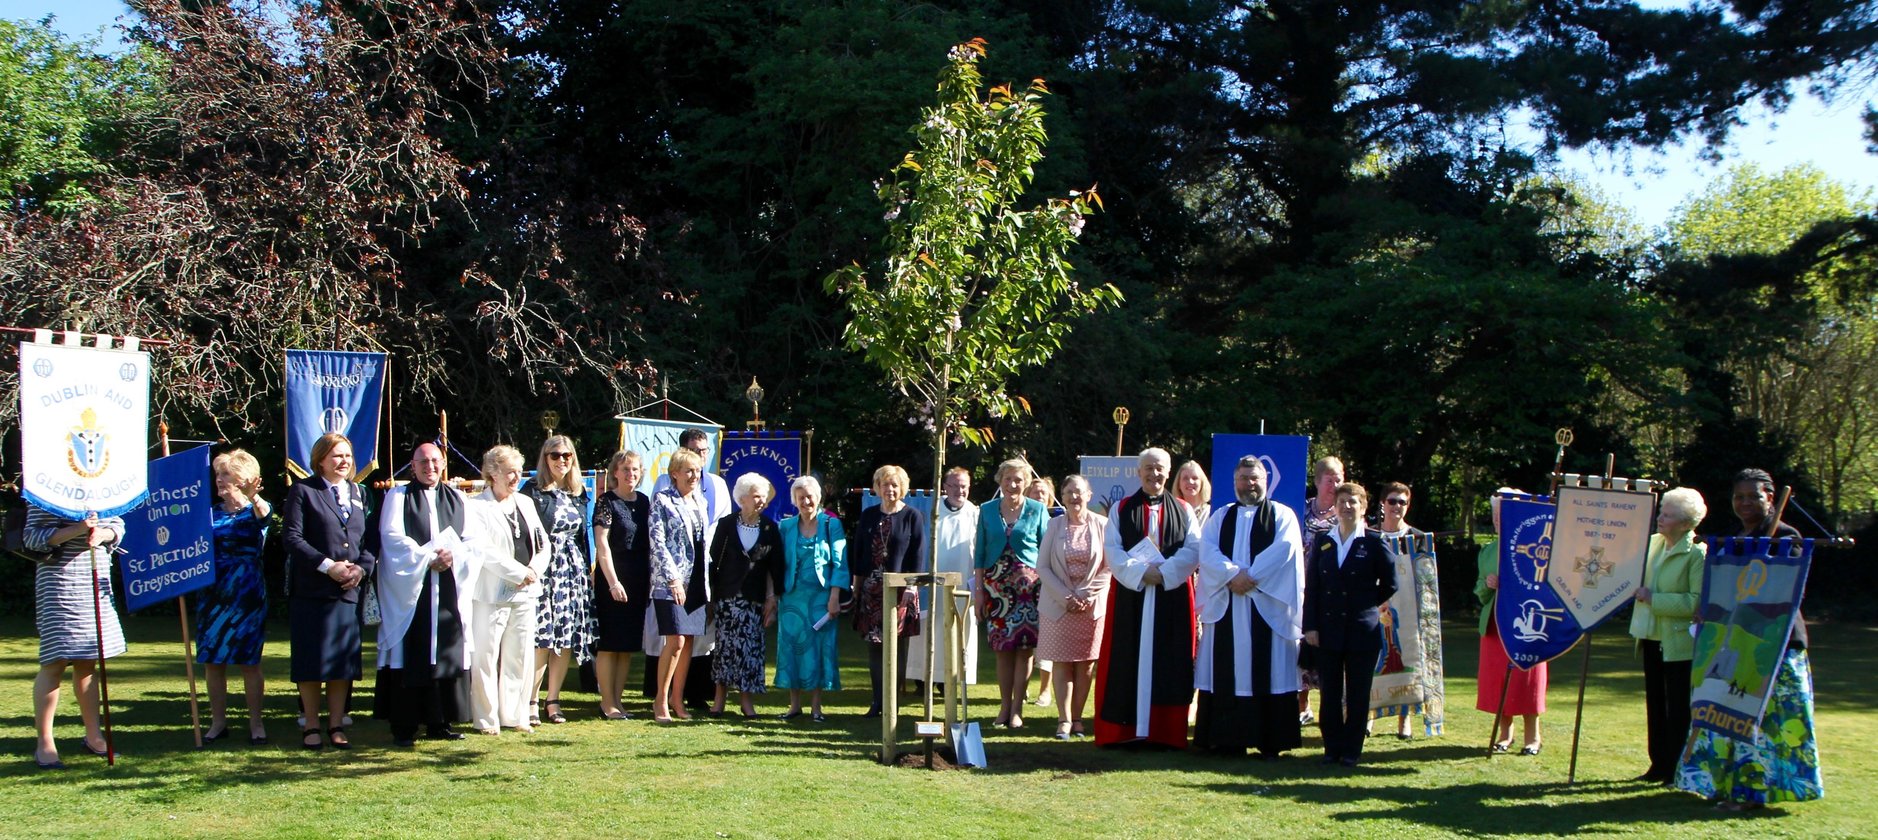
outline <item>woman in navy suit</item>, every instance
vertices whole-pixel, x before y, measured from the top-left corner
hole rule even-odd
[[[1380,537],[1365,530],[1363,518],[1368,498],[1363,486],[1346,481],[1335,488],[1336,526],[1316,537],[1307,564],[1302,628],[1304,642],[1314,647],[1321,692],[1319,723],[1325,749],[1325,762],[1354,766],[1359,762],[1368,720],[1370,687],[1385,641],[1379,610],[1397,591],[1394,565]]]
[[[365,544],[368,527],[363,487],[351,480],[354,467],[353,449],[345,436],[331,432],[315,441],[311,459],[317,474],[294,484],[289,490],[283,506],[290,621],[291,679],[298,685],[304,722],[302,747],[318,750],[328,742],[340,750],[351,746],[341,725],[353,681],[361,677],[362,583],[372,574],[376,560]],[[325,686],[327,725],[324,741],[317,725],[322,682]]]

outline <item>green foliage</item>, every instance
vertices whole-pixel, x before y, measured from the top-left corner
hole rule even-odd
[[[989,432],[965,424],[965,416],[980,409],[996,417],[1027,411],[1027,402],[1004,387],[1022,369],[1051,359],[1076,318],[1121,302],[1114,286],[1076,282],[1065,254],[1083,231],[1085,215],[1101,205],[1093,187],[1027,209],[1019,208],[1047,142],[1041,101],[1048,92],[1040,78],[1018,93],[1005,83],[984,91],[978,63],[986,51],[978,39],[953,47],[938,83],[938,105],[927,110],[913,132],[917,143],[879,188],[891,227],[886,262],[874,279],[858,264],[830,274],[826,289],[844,300],[852,317],[843,340],[882,370],[900,393],[917,400],[941,446],[953,429],[973,444],[989,444]]]
[[[122,147],[124,122],[153,110],[160,86],[161,66],[148,49],[135,48],[115,56],[99,53],[96,39],[69,41],[45,22],[0,21],[0,183],[18,209],[42,208],[53,213],[67,213],[95,198],[94,181],[110,169],[109,158]]]

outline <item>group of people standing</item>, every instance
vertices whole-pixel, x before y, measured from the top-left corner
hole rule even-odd
[[[950,610],[931,609],[909,588],[888,604],[882,575],[940,570],[969,577],[964,673],[975,682],[978,623],[997,659],[998,727],[1021,728],[1033,659],[1048,663],[1060,740],[1092,734],[1097,745],[1189,745],[1211,751],[1272,757],[1302,746],[1300,727],[1317,722],[1327,763],[1358,765],[1370,722],[1369,688],[1386,645],[1383,611],[1398,587],[1390,542],[1422,534],[1406,525],[1411,489],[1397,482],[1385,486],[1380,531],[1365,525],[1370,494],[1329,457],[1312,466],[1315,491],[1301,515],[1269,497],[1265,466],[1250,455],[1234,465],[1234,502],[1213,510],[1205,471],[1150,448],[1137,457],[1138,491],[1097,514],[1090,482],[1075,474],[1053,488],[1019,458],[997,466],[998,498],[974,506],[967,469],[948,471],[931,522],[908,502],[909,475],[891,464],[873,472],[874,504],[847,526],[826,510],[819,481],[803,475],[786,488],[796,513],[776,523],[762,514],[778,492],[762,475],[744,474],[733,487],[707,471],[708,437],[687,430],[650,495],[639,491],[647,464],[630,450],[610,457],[590,516],[578,458],[569,437],[548,437],[525,489],[523,454],[506,444],[488,449],[480,463],[486,489],[472,499],[444,480],[444,452],[429,442],[414,449],[409,478],[369,511],[347,438],[329,433],[312,447],[314,474],[291,485],[282,504],[292,677],[299,690],[303,748],[347,748],[351,685],[363,677],[362,627],[378,624],[374,709],[399,745],[463,737],[452,725],[466,720],[485,735],[567,721],[559,695],[569,666],[592,658],[603,718],[623,721],[625,681],[634,652],[658,658],[650,690],[655,722],[689,719],[686,686],[699,677],[716,685],[710,712],[721,715],[733,690],[745,717],[757,715],[752,698],[772,685],[790,693],[785,719],[824,720],[824,692],[840,689],[837,624],[850,596],[854,627],[867,645],[872,717],[903,680],[884,672],[883,617],[892,609],[906,677],[927,674],[925,633],[949,637]],[[1700,495],[1685,488],[1665,493],[1632,623],[1647,683],[1649,779],[1743,806],[1820,796],[1803,622],[1782,661],[1761,737],[1750,745],[1689,730],[1691,623],[1698,607],[1704,554],[1692,531],[1707,513]],[[237,449],[214,458],[217,582],[198,596],[198,660],[208,666],[212,742],[227,736],[227,667],[243,672],[251,743],[266,743],[260,663],[268,596],[259,564],[271,514],[254,457]],[[28,546],[51,552],[37,579],[42,668],[35,684],[39,767],[62,767],[50,732],[64,670],[73,667],[88,751],[103,753],[91,663],[125,649],[114,612],[93,625],[92,575],[79,558],[122,539],[121,520],[69,522],[35,508],[26,524]],[[1512,718],[1524,719],[1523,754],[1539,754],[1546,668],[1510,669],[1493,615],[1498,543],[1480,550],[1481,667],[1476,707],[1497,714],[1495,751],[1510,751]],[[1744,535],[1766,535],[1773,515],[1771,477],[1752,469],[1738,475],[1733,501]],[[948,673],[948,646],[935,645],[931,674]],[[110,603],[108,560],[96,574],[102,604]],[[776,634],[774,681],[766,680],[770,630]]]

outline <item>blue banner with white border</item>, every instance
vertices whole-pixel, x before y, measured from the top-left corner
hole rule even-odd
[[[151,461],[148,468],[149,492],[144,505],[126,514],[122,561],[127,608],[134,610],[175,598],[212,584],[216,580],[213,529],[214,492],[210,466],[210,446],[203,446]]]

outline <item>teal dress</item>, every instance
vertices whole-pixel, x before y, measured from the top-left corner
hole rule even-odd
[[[814,690],[839,690],[837,621],[830,619],[818,631],[813,625],[826,615],[830,589],[847,589],[846,540],[840,522],[825,514],[817,514],[817,532],[805,537],[799,533],[799,517],[789,517],[778,523],[783,539],[785,565],[784,590],[780,599],[776,686],[781,689]]]

